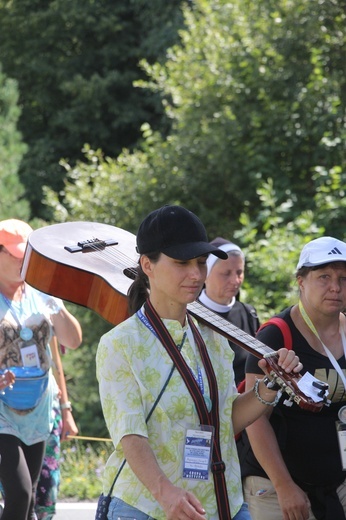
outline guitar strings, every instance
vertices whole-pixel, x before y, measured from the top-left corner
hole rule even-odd
[[[222,317],[214,313],[213,314],[213,321],[218,325],[219,331],[222,335],[222,331],[226,332],[230,330],[234,332],[229,334],[236,344],[237,340],[245,344],[249,345],[250,342],[254,351],[255,349],[263,355],[263,351],[267,354],[278,354],[266,345],[229,322]],[[116,247],[116,244],[103,247],[99,245],[90,243],[88,247],[93,250],[96,255],[104,261],[111,265],[115,264],[123,268],[124,273],[128,271],[136,273],[136,265],[128,265],[134,263],[134,259],[132,259]],[[201,311],[202,305],[195,301],[187,307],[192,306],[192,314],[194,305],[198,307],[196,319],[200,313],[203,317],[203,312]],[[207,318],[204,319],[210,324]],[[240,344],[240,346],[244,348],[244,345]],[[206,313],[208,317],[211,314]],[[245,340],[241,340],[242,336]]]
[[[198,311],[196,310],[197,315],[204,318],[208,323],[214,323],[222,335],[222,331],[231,336],[235,343],[237,339],[246,344],[254,349],[262,354],[268,354],[273,353],[273,349],[272,349],[257,339],[236,326],[227,320],[223,317],[211,311],[198,302],[191,303],[191,310],[198,309]]]
[[[112,265],[115,263],[121,267],[129,269],[137,267],[133,265],[134,260],[129,257],[114,245],[107,246],[104,248],[95,244],[88,244],[88,248],[92,249],[96,254],[107,262]]]

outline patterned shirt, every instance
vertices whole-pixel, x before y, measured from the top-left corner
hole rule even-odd
[[[199,421],[193,400],[176,369],[147,424],[146,419],[157,397],[164,386],[172,367],[172,361],[162,344],[138,317],[134,315],[110,331],[101,338],[96,357],[97,375],[103,412],[115,449],[107,462],[104,477],[104,493],[107,494],[124,457],[120,441],[125,435],[136,434],[147,438],[161,468],[173,484],[194,493],[205,509],[208,520],[219,520],[212,474],[208,481],[182,479],[182,466],[186,427],[198,426]],[[223,460],[226,466],[225,474],[232,516],[238,512],[243,502],[238,456],[233,433],[231,420],[233,401],[237,396],[232,365],[234,354],[229,347],[227,340],[206,327],[197,325],[205,342],[217,379],[219,394],[220,420],[220,441]],[[166,517],[159,504],[133,473],[126,463],[117,480],[114,490],[114,495],[156,519],[162,520]],[[208,383],[198,351],[188,340],[189,333],[180,352],[194,373],[198,363],[202,371],[204,390],[208,395]],[[163,322],[177,345],[181,345],[185,329],[178,321],[164,319]]]
[[[56,384],[50,368],[51,364],[51,356],[49,344],[52,334],[52,327],[49,313],[40,292],[29,286],[25,288],[25,297],[22,302],[9,301],[0,294],[0,366],[2,370],[16,366],[22,366],[20,351],[23,346],[33,344],[37,346],[39,357],[43,368],[49,371],[49,377],[48,386],[39,403],[31,412],[20,414],[10,408],[0,399],[0,434],[8,434],[16,436],[27,445],[31,445],[47,439],[53,425],[51,410],[54,396],[56,392]],[[30,328],[33,333],[33,338],[28,341],[21,340],[20,333],[22,326]]]

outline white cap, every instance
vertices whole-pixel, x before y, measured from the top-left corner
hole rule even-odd
[[[346,262],[346,243],[335,238],[327,236],[325,237],[321,237],[311,241],[303,247],[297,266],[297,270],[303,267],[312,267],[329,263],[334,262],[342,261]]]
[[[240,252],[244,259],[244,256],[242,250],[236,244],[229,242],[218,246],[218,250],[219,249],[227,253],[234,251]],[[215,255],[209,255],[207,259],[207,275],[209,275],[212,269],[212,268],[218,259]]]

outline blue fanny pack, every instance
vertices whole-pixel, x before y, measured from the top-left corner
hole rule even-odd
[[[12,388],[6,387],[0,394],[0,399],[8,406],[16,410],[29,410],[37,406],[47,388],[49,373],[37,367],[22,367],[14,366],[7,369],[14,373],[16,378]],[[5,370],[0,370],[0,375],[4,374]]]

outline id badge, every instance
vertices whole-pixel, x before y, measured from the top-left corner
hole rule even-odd
[[[197,480],[209,480],[214,431],[214,427],[201,425],[199,428],[187,429],[186,433],[184,450],[183,465],[183,478]]]
[[[32,344],[21,348],[21,352],[20,350],[23,366],[26,367],[40,367],[40,362],[37,347],[35,344]]]
[[[339,444],[341,460],[343,470],[346,470],[346,424],[342,422],[338,421],[337,420],[336,425],[337,431]]]

